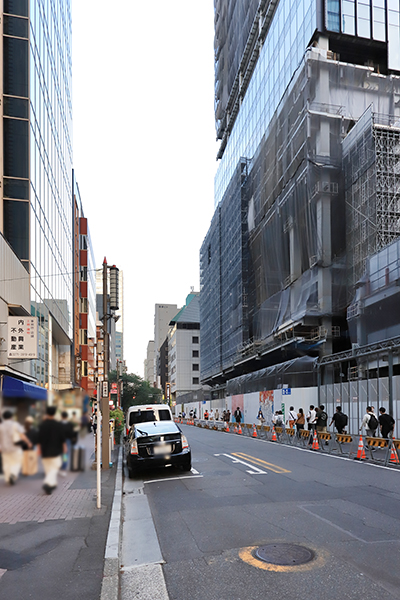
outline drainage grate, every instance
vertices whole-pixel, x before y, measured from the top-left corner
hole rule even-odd
[[[255,551],[255,557],[265,562],[276,565],[287,566],[292,566],[301,565],[311,561],[315,556],[313,551],[303,546],[286,543],[278,543],[262,546]]]

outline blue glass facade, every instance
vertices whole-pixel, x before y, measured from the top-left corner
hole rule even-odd
[[[345,34],[368,40],[387,43],[387,60],[388,70],[400,71],[400,3],[396,0],[359,0],[326,0],[325,9],[325,26],[328,31]]]
[[[317,8],[315,0],[281,0],[278,5],[247,91],[218,169],[215,181],[215,205],[218,205],[241,158],[252,158],[255,153],[284,92],[310,41],[317,26]]]
[[[72,181],[71,12],[70,0],[3,0],[3,68],[4,72],[3,85],[3,156],[4,181],[3,202],[4,235],[30,274],[32,315],[39,317],[39,359],[31,363],[32,374],[42,385],[48,384],[51,389],[51,376],[57,380],[58,367],[62,362],[65,372],[69,370],[68,346],[72,338],[73,290],[73,204]]]
[[[31,208],[30,231],[30,260],[33,314],[37,313],[42,324],[40,346],[43,350],[41,364],[36,365],[36,377],[48,381],[48,370],[51,359],[45,350],[49,344],[48,314],[49,310],[68,338],[72,339],[73,287],[73,217],[72,168],[72,110],[71,17],[70,0],[30,0],[30,13],[29,95],[30,99],[30,195]]]

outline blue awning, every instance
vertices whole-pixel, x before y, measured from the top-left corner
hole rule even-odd
[[[2,393],[5,398],[16,398],[36,401],[47,400],[47,391],[46,389],[24,381],[8,376],[4,376],[3,380]]]

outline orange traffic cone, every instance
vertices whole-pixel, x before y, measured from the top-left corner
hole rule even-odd
[[[318,438],[316,430],[314,430],[314,434],[313,438],[312,447],[313,450],[319,450],[319,445]]]
[[[271,441],[277,441],[277,438],[275,430],[275,426],[273,426],[273,432],[272,436]]]
[[[227,421],[226,424],[225,431],[229,433],[230,431],[229,424]]]
[[[356,458],[358,460],[366,459],[366,456],[363,443],[362,435],[360,435],[358,450]]]
[[[256,437],[257,439],[257,433],[255,424],[253,424],[253,430],[252,437]]]
[[[235,423],[234,428],[234,433],[237,433],[237,426]]]
[[[242,431],[240,423],[239,424],[237,433],[241,435],[242,433]]]
[[[397,464],[399,464],[400,463],[398,455],[396,450],[395,450],[393,446],[391,448],[391,455],[389,461],[389,462],[393,462]]]

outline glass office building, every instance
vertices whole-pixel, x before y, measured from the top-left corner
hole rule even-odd
[[[4,0],[3,5],[3,181],[3,234],[29,273],[31,284],[31,313],[39,318],[39,359],[31,362],[32,374],[40,384],[55,390],[71,382],[70,346],[72,337],[73,295],[73,195],[72,184],[71,5],[70,0]]]
[[[400,114],[399,2],[376,0],[283,0],[272,2],[265,0],[215,0],[215,114],[217,137],[221,142],[218,157],[220,161],[215,180],[215,214],[200,251],[201,299],[202,383],[223,385],[232,378],[306,354],[315,358],[346,349],[350,342],[345,308],[357,284],[350,276],[349,257],[356,255],[360,271],[367,263],[362,237],[367,229],[357,216],[363,213],[362,193],[353,185],[353,211],[346,211],[342,155],[342,142],[367,109],[373,110],[373,136],[383,128],[399,127]],[[400,210],[396,195],[398,161],[394,158],[386,174],[388,197],[381,200],[375,214],[373,195],[369,195],[369,217],[374,231],[368,230],[370,253],[381,250],[380,239],[392,241],[399,234]],[[386,143],[380,133],[376,143]],[[391,232],[382,231],[388,222]]]

